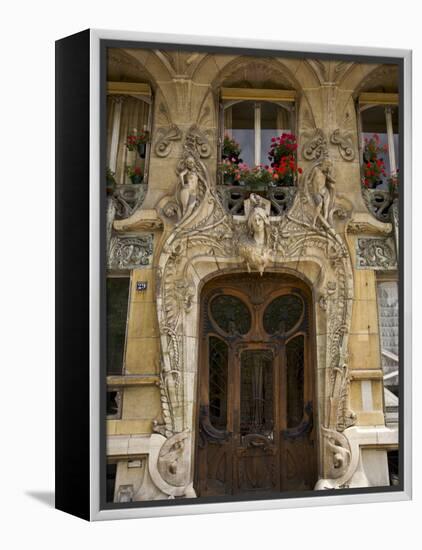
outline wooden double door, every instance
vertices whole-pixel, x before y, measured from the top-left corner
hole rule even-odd
[[[313,350],[311,303],[310,291],[300,280],[286,275],[267,274],[263,275],[237,274],[214,279],[204,287],[201,304],[201,342],[198,392],[197,427],[195,467],[195,486],[198,496],[212,496],[245,493],[263,493],[312,489],[317,479],[313,418],[314,402]]]

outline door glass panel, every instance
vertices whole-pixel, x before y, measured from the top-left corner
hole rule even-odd
[[[227,424],[227,398],[228,354],[228,348],[226,344],[218,338],[211,336],[209,339],[209,401],[210,421],[213,426],[218,429],[225,429]]]
[[[218,327],[226,333],[233,335],[240,334],[245,334],[250,331],[251,321],[251,316],[248,308],[239,298],[228,295],[222,295],[213,299],[210,307],[212,316]]]
[[[264,313],[263,320],[264,329],[269,334],[273,334],[278,333],[282,334],[289,331],[298,324],[301,319],[303,311],[303,302],[298,296],[292,294],[281,296],[273,300],[267,307]]]
[[[272,438],[274,424],[273,407],[273,360],[271,352],[267,350],[246,350],[241,355],[241,386],[240,390],[241,404],[241,411],[240,431],[242,435],[251,434],[261,434]]]
[[[287,373],[287,427],[292,428],[298,425],[302,421],[304,406],[304,338],[302,334],[289,341],[286,345]]]

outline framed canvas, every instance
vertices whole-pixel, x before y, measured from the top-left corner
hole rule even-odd
[[[92,520],[411,499],[411,173],[411,51],[94,30],[87,30],[56,42],[57,333],[56,380],[56,506],[62,510]]]

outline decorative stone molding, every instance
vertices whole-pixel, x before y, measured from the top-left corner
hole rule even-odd
[[[340,83],[343,78],[352,68],[355,64],[354,62],[340,61],[342,62],[338,62],[334,69],[335,79],[336,83]]]
[[[197,67],[206,55],[206,53],[192,52],[186,52],[179,50],[172,51],[164,50],[158,50],[158,49],[153,52],[160,60],[166,68],[173,79],[182,79],[191,78]]]
[[[160,434],[144,435],[110,435],[107,439],[107,455],[117,460],[124,455],[129,462],[132,458],[138,460],[141,456],[139,474],[136,479],[134,485],[120,485],[116,493],[118,499],[120,494],[130,500],[139,501],[158,499],[172,499],[176,497],[196,497],[190,478],[190,473],[187,469],[189,462],[188,452],[191,447],[191,431],[185,430],[173,437],[167,438]]]
[[[338,84],[355,63],[345,61],[336,62],[330,61],[323,61],[319,59],[307,59],[306,61],[313,69],[321,85],[331,85]]]
[[[391,220],[390,208],[393,203],[393,198],[388,190],[376,189],[371,189],[363,188],[362,191],[364,200],[369,211],[380,221],[387,222]]]
[[[113,237],[111,240],[108,266],[111,269],[135,269],[144,266],[149,265],[151,260],[153,249],[153,234],[134,237],[127,236],[123,237]]]
[[[306,61],[313,69],[318,78],[319,81],[322,85],[327,83],[329,79],[329,62],[318,59],[307,59]]]
[[[160,218],[158,218],[155,209],[139,209],[134,211],[134,212],[129,218],[121,220],[115,220],[113,224],[113,228],[116,232],[137,231],[150,231],[162,229],[163,224]]]
[[[338,434],[325,431],[325,438],[329,440],[329,443],[335,455],[334,470],[337,470],[331,478],[320,478],[315,487],[315,490],[323,490],[337,488],[368,487],[369,481],[360,467],[361,457],[361,448],[373,446],[397,447],[398,443],[398,431],[387,427],[377,426],[355,426],[347,428],[338,438]]]
[[[191,438],[192,432],[184,430],[175,436],[167,438],[156,433],[149,436],[133,435],[109,436],[107,440],[107,453],[110,458],[119,459],[122,455],[128,458],[144,456],[148,457],[145,475],[142,474],[144,468],[140,468],[139,476],[140,486],[135,489],[133,485],[119,485],[116,493],[117,501],[142,501],[156,499],[172,499],[178,497],[195,497],[189,470],[190,460],[188,453],[192,446]],[[315,490],[323,490],[337,488],[368,487],[368,479],[363,475],[359,466],[361,459],[361,447],[380,446],[398,448],[398,428],[365,426],[353,426],[345,429],[342,433],[323,428],[324,438],[333,457],[330,475],[323,475],[316,484]]]
[[[336,290],[336,286],[337,286],[335,281],[328,281],[325,292],[324,293],[320,295],[319,302],[318,302],[321,309],[325,311],[327,310],[328,302],[329,297],[333,295],[334,294]]]
[[[173,142],[181,140],[183,134],[176,124],[172,124],[165,128],[159,128],[157,131],[157,137],[154,148],[155,155],[161,158],[165,158],[170,154],[172,147]]]
[[[168,498],[183,497],[196,497],[190,477],[190,468],[191,432],[187,429],[166,439],[163,435],[153,434],[150,439],[148,463],[148,468],[150,479],[155,487],[157,489]],[[142,489],[145,493],[146,488]]]
[[[112,196],[115,209],[115,215],[116,219],[125,219],[131,216],[142,204],[145,198],[147,190],[147,185],[143,183],[141,184],[131,184],[117,185]]]
[[[357,268],[360,269],[383,270],[392,270],[397,269],[397,263],[393,239],[389,238],[358,238],[357,241],[356,256]]]
[[[203,131],[196,125],[192,125],[186,135],[186,146],[192,150],[196,150],[200,157],[201,158],[207,158],[211,155],[212,147],[208,137],[211,131]]]
[[[328,156],[328,142],[326,137],[322,129],[316,128],[311,136],[304,144],[302,148],[302,154],[305,160],[311,161],[312,160],[318,160]]]
[[[392,230],[392,223],[384,223],[378,220],[368,213],[354,213],[353,217],[348,223],[347,227],[347,231],[352,234],[364,234],[389,235]]]
[[[310,149],[309,158],[318,158],[301,177],[298,190],[291,209],[283,216],[271,217],[269,200],[254,196],[245,202],[245,215],[235,217],[227,213],[210,181],[206,166],[201,159],[194,140],[186,138],[183,156],[177,170],[178,184],[176,197],[168,197],[161,207],[164,216],[167,204],[179,204],[180,217],[172,223],[167,216],[162,248],[157,267],[157,309],[161,340],[161,418],[154,423],[154,430],[168,438],[187,430],[194,434],[194,390],[199,347],[198,338],[200,291],[203,281],[227,271],[288,272],[306,280],[309,265],[314,265],[320,274],[313,283],[316,295],[324,295],[323,307],[315,309],[317,330],[326,343],[317,350],[317,367],[325,372],[326,378],[320,389],[318,418],[321,426],[322,457],[321,476],[332,480],[333,487],[350,464],[350,450],[346,439],[341,433],[355,422],[356,418],[349,405],[348,347],[353,291],[353,279],[350,253],[344,238],[337,230],[331,214],[336,210],[336,194],[328,188],[335,185],[330,166],[324,164],[326,141],[322,140]],[[192,450],[187,455],[189,476],[193,475],[192,458],[194,454]],[[322,196],[322,202],[315,199],[315,182]],[[194,445],[191,436],[185,445]]]
[[[158,456],[157,467],[162,479],[170,485],[178,487],[186,487],[189,473],[187,470],[188,461],[186,455],[189,451],[188,441],[191,433],[187,430],[173,436],[165,441],[160,449]]]
[[[331,135],[330,139],[331,143],[338,146],[341,155],[344,160],[348,161],[352,161],[355,157],[355,151],[353,145],[352,134],[351,132],[341,131],[338,127]]]

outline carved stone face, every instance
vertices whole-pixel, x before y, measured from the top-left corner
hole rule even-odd
[[[252,219],[253,227],[259,230],[263,228],[264,226],[264,221],[262,217],[258,214],[254,214],[253,221]]]
[[[189,170],[194,170],[195,166],[195,161],[193,157],[189,156],[186,160],[186,165]]]
[[[328,159],[324,159],[321,164],[321,171],[326,172],[330,170],[332,166],[332,164],[330,160]]]

